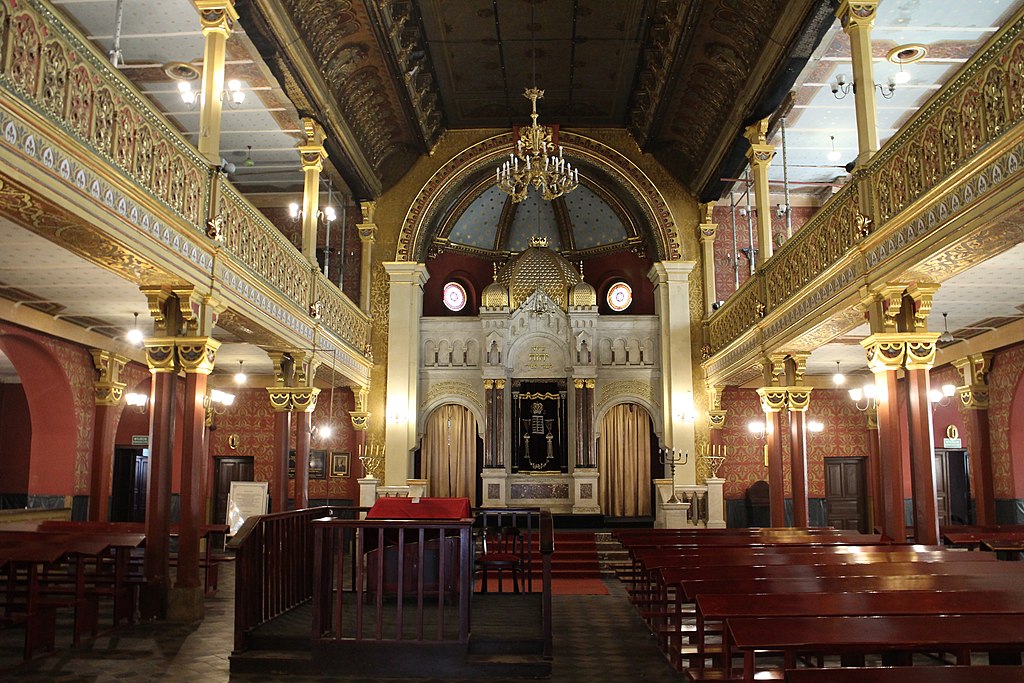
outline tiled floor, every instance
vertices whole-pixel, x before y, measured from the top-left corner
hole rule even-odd
[[[225,564],[219,594],[206,602],[206,618],[202,623],[190,625],[151,623],[122,627],[73,650],[64,642],[57,653],[40,658],[15,670],[0,673],[0,680],[90,683],[155,680],[214,683],[222,681],[253,682],[282,680],[271,676],[229,674],[228,657],[232,647],[233,591],[233,570]],[[633,683],[683,680],[671,671],[642,622],[628,602],[617,580],[608,578],[609,596],[553,596],[555,651],[551,681],[627,681]],[[287,676],[288,680],[295,683],[340,680],[336,677],[311,677]]]

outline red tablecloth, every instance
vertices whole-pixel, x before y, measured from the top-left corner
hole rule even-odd
[[[470,504],[468,498],[422,498],[397,497],[378,499],[367,514],[367,519],[462,519],[470,517]]]

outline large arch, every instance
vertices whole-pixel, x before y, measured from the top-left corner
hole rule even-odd
[[[474,144],[442,165],[420,189],[405,217],[399,236],[396,260],[423,262],[427,259],[433,239],[433,233],[445,211],[457,203],[463,193],[474,186],[483,175],[492,175],[495,167],[512,146],[512,133],[505,133]],[[676,260],[682,257],[681,239],[667,202],[650,178],[633,162],[609,146],[587,136],[561,130],[558,141],[578,164],[584,177],[589,173],[607,184],[621,189],[630,208],[640,215],[651,231],[648,242],[656,260]]]
[[[78,440],[75,398],[71,383],[60,362],[46,346],[26,336],[0,331],[0,349],[8,357],[21,379],[29,412],[32,437],[30,449],[25,456],[26,462],[19,463],[25,470],[24,486],[26,495],[71,495],[74,491]]]

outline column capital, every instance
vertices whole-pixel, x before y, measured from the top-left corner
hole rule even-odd
[[[318,396],[321,390],[315,387],[294,387],[290,390],[291,396],[291,406],[293,411],[298,412],[312,413],[315,410]]]
[[[421,287],[425,284],[429,276],[426,265],[422,263],[401,261],[399,262],[386,262],[383,264],[386,272],[389,277],[389,284],[393,286],[397,284],[409,284]]]
[[[752,147],[758,145],[766,145],[769,122],[769,117],[765,117],[745,127],[743,135],[748,141]]]
[[[303,171],[312,171],[321,172],[323,168],[323,161],[329,156],[323,144],[325,137],[322,127],[311,118],[303,118],[301,122],[306,139],[303,143],[297,146],[300,155]]]
[[[93,363],[97,373],[94,383],[94,398],[96,406],[115,406],[119,404],[127,384],[120,381],[120,374],[129,359],[122,355],[106,350],[92,348],[90,352],[93,358]]]
[[[771,145],[752,144],[747,151],[746,156],[751,166],[755,173],[763,169],[766,171],[774,157],[775,153],[775,147]]]
[[[988,373],[991,367],[992,353],[983,353],[979,354],[972,354],[960,359],[955,360],[951,363],[963,376],[965,385],[974,385],[978,384],[987,385],[988,381]]]
[[[849,32],[852,28],[872,27],[880,0],[842,0],[839,7],[836,11],[836,15],[841,21],[844,31]]]
[[[594,379],[585,379],[584,381],[584,385],[586,389],[594,389],[596,385],[596,380]]]
[[[172,373],[177,371],[175,360],[175,337],[152,337],[144,340],[147,364],[152,373]]]
[[[234,6],[234,0],[193,0],[193,4],[199,12],[204,35],[213,32],[222,33],[226,38],[230,35],[239,16]]]
[[[363,411],[348,411],[354,431],[363,431],[367,430],[369,421],[370,413]]]
[[[584,380],[580,378],[576,378],[573,380],[574,388],[578,390],[582,390],[584,387]]]
[[[713,223],[702,223],[698,226],[700,233],[700,238],[703,244],[712,243],[715,241],[718,225]]]
[[[913,370],[930,369],[934,363],[938,333],[920,332],[916,333],[876,333],[859,342],[865,348],[869,368],[872,372],[893,371],[900,369]]]
[[[211,374],[215,366],[216,354],[221,342],[211,337],[179,337],[176,341],[177,356],[181,368],[187,373],[203,374],[207,375]]]
[[[787,405],[789,392],[787,387],[763,387],[757,389],[757,393],[760,397],[762,410],[766,413],[777,413],[784,409]]]
[[[987,385],[977,385],[958,386],[957,391],[961,403],[966,409],[973,410],[987,410],[989,407],[989,389]]]
[[[648,272],[648,277],[655,287],[667,284],[685,284],[689,282],[689,275],[693,270],[696,264],[694,261],[660,261],[655,263]]]
[[[506,379],[494,379],[494,385],[495,389],[499,391],[503,391],[505,387]]]
[[[913,315],[914,332],[927,332],[927,320],[932,308],[934,295],[938,290],[940,285],[936,283],[916,283],[907,288],[907,292],[915,302],[915,309]]]
[[[809,406],[810,396],[813,387],[796,387],[792,386],[787,388],[787,395],[786,404],[788,409],[793,412],[805,412]]]
[[[286,387],[267,387],[268,397],[273,411],[281,413],[291,411],[291,395],[290,388]]]
[[[727,410],[709,410],[708,413],[710,429],[717,430],[723,429],[726,423],[727,414]]]
[[[699,223],[704,224],[708,224],[713,223],[713,209],[716,203],[714,200],[698,204]]]

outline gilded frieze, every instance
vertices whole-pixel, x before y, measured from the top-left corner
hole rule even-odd
[[[480,392],[471,385],[465,382],[455,381],[442,381],[431,384],[422,403],[423,406],[429,406],[448,397],[456,396],[465,400],[475,407],[480,414],[484,413],[484,407],[480,396]]]
[[[649,382],[634,380],[620,380],[609,382],[602,386],[599,396],[598,405],[603,406],[614,401],[620,401],[624,399],[636,398],[644,400],[650,405],[656,407],[660,406],[660,396],[656,386]]]

